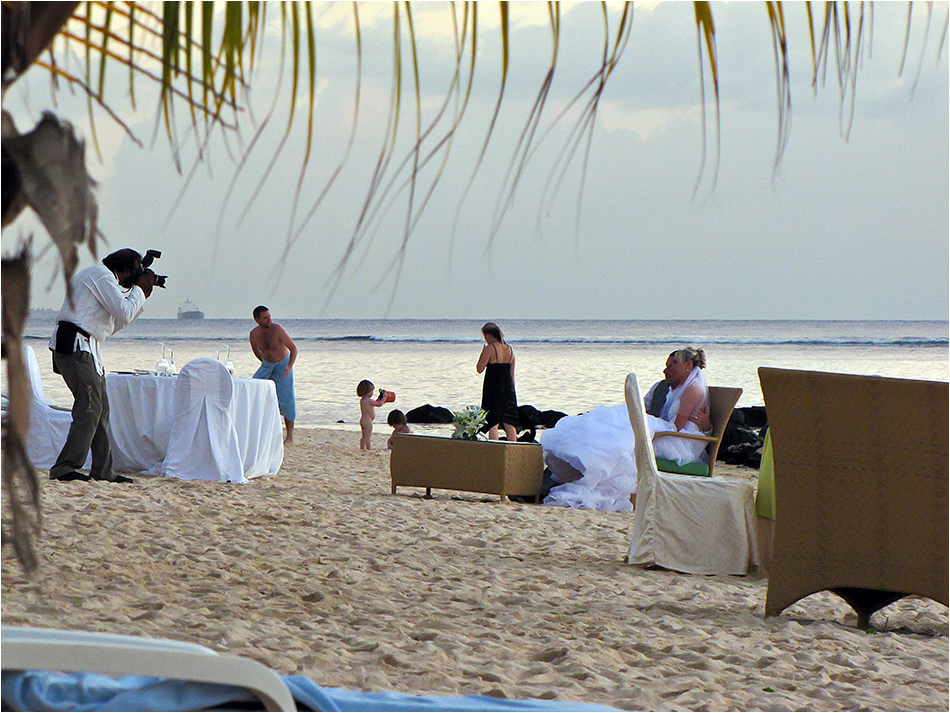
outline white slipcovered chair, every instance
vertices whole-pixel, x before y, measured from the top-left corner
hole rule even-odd
[[[37,468],[48,469],[54,465],[67,438],[72,421],[71,411],[52,406],[45,399],[37,357],[34,350],[30,345],[23,344],[23,352],[26,371],[31,391],[30,414],[30,425],[27,443],[27,451],[30,462]],[[85,469],[91,468],[91,453],[84,464]]]
[[[184,366],[178,376],[176,390],[177,416],[170,434],[167,454],[161,469],[163,475],[188,480],[197,479],[243,483],[248,482],[245,476],[237,433],[229,409],[233,391],[232,378],[223,364],[211,358],[197,358]]]
[[[635,440],[635,457],[637,469],[637,490],[631,541],[627,561],[631,564],[658,566],[681,572],[700,574],[745,574],[758,565],[753,484],[736,478],[686,475],[662,472],[657,469],[653,445],[648,431],[645,407],[636,376],[632,373],[626,378],[625,397]]]

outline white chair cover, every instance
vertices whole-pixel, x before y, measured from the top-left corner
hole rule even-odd
[[[644,404],[635,373],[630,373],[626,379],[625,398],[634,434],[638,484],[628,562],[632,564],[655,565],[682,572],[700,574],[744,574],[758,565],[755,523],[754,490],[752,483],[729,477],[702,477],[659,472],[656,467],[653,445],[648,433]]]
[[[27,376],[31,387],[30,424],[27,446],[28,457],[35,468],[49,469],[54,465],[66,441],[72,420],[71,411],[54,409],[45,399],[39,367],[35,351],[31,346],[23,344],[23,352]],[[87,469],[91,468],[91,452],[83,465]]]
[[[163,475],[189,480],[196,479],[244,483],[249,481],[245,477],[237,434],[229,410],[233,389],[232,378],[222,363],[210,358],[199,358],[188,363],[178,375],[176,388],[177,416],[169,437],[168,452],[162,466]]]

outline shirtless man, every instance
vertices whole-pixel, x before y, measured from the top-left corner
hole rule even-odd
[[[290,446],[293,442],[293,431],[295,416],[295,402],[292,370],[298,351],[294,342],[283,328],[272,320],[270,312],[266,306],[260,305],[253,310],[253,316],[258,326],[252,329],[249,336],[250,344],[254,354],[262,363],[252,378],[263,379],[270,379],[275,382],[280,412],[284,419],[287,433],[284,443]]]

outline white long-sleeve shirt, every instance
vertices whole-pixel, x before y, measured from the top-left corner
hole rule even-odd
[[[99,344],[135,320],[143,310],[146,298],[143,290],[137,285],[128,290],[121,287],[114,273],[102,264],[97,264],[78,272],[72,279],[73,304],[66,298],[58,314],[57,321],[68,321],[78,325],[90,334],[89,339],[77,333],[76,350],[90,352],[93,356],[99,373],[104,374]],[[56,347],[56,328],[49,344],[52,350]]]

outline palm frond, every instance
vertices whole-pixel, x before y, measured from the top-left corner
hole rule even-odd
[[[525,169],[550,90],[558,63],[560,43],[560,6],[555,2],[548,2],[548,10],[552,44],[550,65],[520,134],[508,168],[502,182],[499,197],[496,203],[489,226],[489,238],[486,250],[490,249],[500,229],[502,221],[513,202],[520,178]]]
[[[501,66],[501,75],[498,95],[479,154],[466,185],[460,198],[453,223],[451,238],[454,241],[462,208],[469,194],[484,160],[499,117],[507,83],[510,55],[509,9],[507,2],[499,2],[502,57]],[[473,63],[475,43],[473,38]],[[473,25],[473,37],[475,32]]]
[[[697,42],[701,95],[702,119],[702,153],[700,169],[694,189],[694,196],[698,190],[705,169],[707,140],[706,129],[707,122],[706,118],[705,75],[703,60],[704,52],[703,48],[705,43],[705,51],[708,59],[715,97],[716,163],[713,172],[713,180],[712,189],[715,188],[718,171],[720,140],[720,112],[718,65],[715,37],[715,28],[711,9],[708,2],[694,2],[694,8],[697,32]]]
[[[856,10],[846,3],[841,9],[834,3],[827,3],[825,7],[824,25],[816,55],[817,59],[813,81],[816,91],[819,73],[823,85],[829,63],[829,52],[832,45],[835,52],[835,66],[840,98],[840,123],[842,136],[847,140],[850,134],[854,113],[856,84],[861,55],[865,15],[865,3],[859,3]]]
[[[147,3],[94,1],[71,5],[73,21],[86,25],[81,31],[64,29],[60,38],[79,44],[84,55],[84,90],[89,97],[90,106],[109,106],[109,68],[114,62],[128,69],[128,95],[134,106],[140,99],[136,79],[144,77],[158,84],[161,124],[180,171],[182,143],[176,124],[176,103],[184,100],[191,129],[199,138],[195,144],[201,151],[209,134],[220,129],[226,135],[238,127],[253,68],[263,52],[267,2],[190,3],[184,2]],[[821,21],[816,22],[811,1],[806,4],[815,88],[824,80],[832,48],[841,97],[842,135],[848,136],[853,119],[854,95],[864,33],[869,47],[873,12],[866,3],[825,3]],[[293,88],[289,101],[288,128],[298,114],[296,85],[302,80],[309,83],[305,145],[288,234],[292,243],[301,235],[296,215],[313,146],[317,78],[316,55],[317,33],[309,3],[281,3],[286,18],[280,29],[291,48],[292,60],[286,70]],[[536,147],[551,77],[557,65],[561,6],[551,2],[549,10],[552,39],[552,64],[522,129],[491,220],[490,235],[496,235]],[[706,171],[708,145],[719,151],[719,75],[712,5],[697,1],[694,5],[703,110],[703,148],[697,185]],[[779,165],[791,128],[791,100],[787,52],[788,30],[782,2],[766,2],[776,61],[777,123],[775,166]],[[382,200],[381,187],[392,160],[385,147],[394,147],[401,107],[402,51],[394,51],[394,113],[383,140],[382,159],[370,180],[366,199],[369,204]],[[510,60],[509,5],[500,2],[501,84],[497,103],[471,176],[477,175],[490,144],[503,101]],[[411,27],[412,4],[406,1],[393,13],[393,31],[397,47],[406,27],[408,52],[416,52]],[[596,99],[581,112],[574,134],[589,132],[602,89],[592,90]],[[707,138],[706,68],[712,80],[715,135],[714,143]],[[564,179],[566,165],[559,160],[544,195],[551,201]],[[473,33],[470,58],[473,72],[476,55],[476,3],[465,3],[471,8]],[[904,54],[906,59],[914,6],[909,2]],[[572,135],[562,159],[573,156],[579,144]],[[367,228],[363,214],[354,235],[358,244]],[[473,177],[463,190],[455,223],[472,186]],[[947,16],[940,32],[938,55],[946,42]],[[934,6],[927,4],[925,36],[929,31]],[[24,3],[4,2],[4,8],[23,8]],[[160,52],[149,48],[158,39]],[[610,71],[606,71],[598,82],[605,83]],[[919,76],[923,52],[914,75]],[[97,145],[94,120],[92,144]],[[55,60],[40,66],[56,67]],[[34,62],[27,54],[23,62]],[[416,218],[407,217],[407,226]]]
[[[85,81],[68,73],[57,65],[52,64],[48,64],[42,61],[37,61],[36,65],[49,71],[51,75],[59,77],[81,89],[99,105],[101,109],[107,113],[113,121],[124,130],[127,136],[134,142],[141,147],[142,143],[131,129],[120,116],[115,113],[110,106],[100,101],[98,93],[92,88],[85,84]]]
[[[458,94],[461,90],[461,80],[462,64],[466,53],[468,13],[467,8],[463,11],[463,27],[460,34],[454,11],[453,24],[455,48],[455,66],[452,79],[439,108],[424,130],[418,131],[412,147],[397,166],[371,209],[359,235],[360,241],[365,237],[371,238],[381,226],[386,215],[404,193],[414,191],[424,169],[437,158],[441,157],[441,162],[427,181],[425,192],[420,204],[410,199],[410,207],[417,206],[408,213],[401,243],[397,251],[396,261],[384,273],[381,280],[391,274],[396,262],[400,261],[415,228],[438,185],[448,162],[452,140],[465,113],[471,93],[474,72],[469,73],[464,100],[459,101]],[[436,133],[455,98],[456,109],[447,129],[434,140],[434,144],[424,156],[420,157],[428,139]]]
[[[771,31],[776,72],[777,110],[778,123],[776,153],[773,166],[773,175],[777,172],[790,135],[792,108],[788,50],[785,21],[783,8],[781,2],[767,2],[766,4]]]
[[[578,185],[578,193],[575,214],[575,240],[579,234],[583,193],[599,103],[609,79],[626,47],[632,28],[633,2],[627,2],[624,7],[612,46],[608,12],[605,2],[601,6],[604,23],[604,43],[600,67],[553,121],[534,147],[532,156],[537,153],[547,136],[583,97],[592,89],[591,94],[583,106],[580,117],[572,126],[554,164],[541,196],[536,222],[539,233],[546,204],[550,211],[575,155],[583,141],[585,148],[581,163],[581,175]]]
[[[357,61],[356,68],[356,78],[354,86],[354,118],[351,126],[348,140],[342,157],[324,184],[317,197],[298,227],[294,228],[291,222],[291,232],[286,242],[282,256],[272,275],[275,281],[282,273],[283,266],[289,256],[291,250],[300,238],[338,178],[347,162],[355,144],[360,108],[360,100],[362,80],[362,37],[359,16],[358,4],[354,1],[352,5],[354,18],[354,31]]]
[[[908,45],[911,26],[911,14],[914,6],[910,4],[908,11],[907,32],[905,38],[904,51],[902,54],[901,66],[898,73],[902,76]],[[925,25],[923,33],[925,40],[929,35],[932,17],[933,7],[933,2],[922,3],[926,9],[926,14]],[[910,91],[912,97],[919,81],[923,64],[924,54],[922,50],[919,55],[915,74]],[[941,40],[940,49],[942,50],[943,39]],[[944,32],[944,37],[946,33],[946,26]]]

